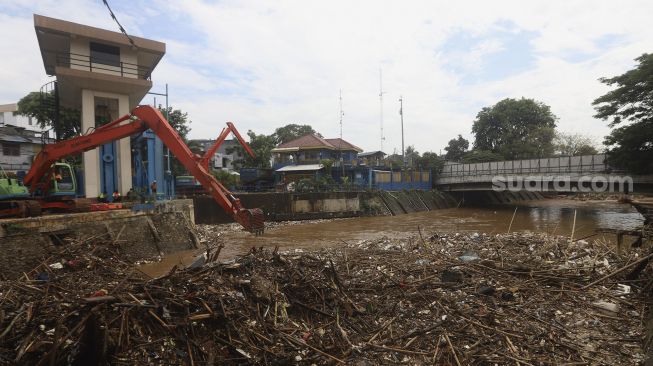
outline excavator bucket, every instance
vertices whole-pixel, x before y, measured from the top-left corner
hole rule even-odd
[[[260,209],[257,208],[253,209],[243,209],[239,210],[236,216],[236,221],[244,227],[248,231],[257,235],[263,234],[264,230],[264,212]]]

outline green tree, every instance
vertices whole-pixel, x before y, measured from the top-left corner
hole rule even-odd
[[[499,161],[504,160],[504,157],[496,153],[490,151],[480,150],[472,150],[464,154],[462,161],[464,163],[475,163],[484,162]]]
[[[408,145],[410,146],[406,147],[405,153],[405,157],[407,164],[407,166],[412,167],[416,166],[420,157],[420,155],[413,145]]]
[[[315,134],[320,137],[323,137],[313,129],[310,125],[289,124],[283,127],[277,128],[272,136],[276,141],[277,144],[285,143],[306,135],[309,134]]]
[[[277,144],[274,135],[255,134],[253,131],[249,130],[247,134],[249,138],[249,145],[255,156],[254,158],[248,155],[240,145],[229,148],[225,151],[229,154],[232,154],[233,152],[238,151],[240,155],[245,157],[243,159],[235,160],[233,163],[235,168],[247,167],[258,168],[270,168],[271,151]]]
[[[78,109],[63,107],[59,107],[59,123],[55,126],[56,117],[55,98],[53,93],[42,94],[39,92],[32,92],[21,98],[18,104],[18,109],[15,114],[31,117],[36,121],[40,128],[46,129],[51,128],[55,131],[55,135],[58,140],[65,140],[77,136],[81,134],[81,115]]]
[[[238,181],[237,176],[225,170],[219,170],[215,171],[210,172],[221,184],[229,189],[231,189],[237,185]]]
[[[557,132],[554,139],[554,146],[556,154],[565,156],[584,155],[589,155],[598,153],[591,138],[580,134],[574,134]]]
[[[167,109],[159,104],[158,109],[165,116],[167,115],[168,124],[175,129],[182,139],[189,147],[192,151],[196,153],[199,151],[199,147],[188,141],[187,136],[191,129],[189,125],[193,122],[188,118],[188,114],[178,109],[174,109],[171,105]],[[173,156],[170,163],[173,176],[184,175],[189,173],[186,170],[176,157]]]
[[[639,64],[634,68],[621,75],[610,78],[601,78],[600,81],[615,88],[592,102],[597,112],[595,117],[609,121],[609,126],[613,128],[611,134],[605,138],[604,143],[608,149],[608,154],[611,164],[624,168],[634,173],[644,174],[653,172],[653,54],[644,54],[635,59]]]
[[[417,161],[416,165],[421,169],[426,170],[430,169],[434,174],[434,175],[440,172],[444,164],[444,159],[433,152],[424,152],[420,158]]]
[[[469,141],[465,139],[459,134],[457,138],[452,139],[448,142],[448,146],[443,149],[446,150],[445,159],[451,161],[460,161],[469,147]]]
[[[550,107],[541,102],[526,98],[516,99],[506,98],[493,106],[484,108],[478,113],[473,125],[472,131],[475,136],[474,149],[493,152],[500,155],[506,159],[518,159],[537,158],[549,156],[553,153],[553,141],[557,117],[551,112]]]
[[[179,109],[174,109],[171,105],[167,109],[159,104],[158,108],[161,113],[166,117],[169,123],[177,132],[186,143],[188,134],[191,130],[190,124],[193,122],[188,118],[188,113],[184,112]]]

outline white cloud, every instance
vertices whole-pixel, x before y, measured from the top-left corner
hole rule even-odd
[[[493,104],[505,97],[532,97],[549,104],[560,120],[560,128],[565,131],[604,135],[609,131],[601,121],[594,120],[591,101],[608,90],[596,79],[620,73],[634,66],[632,59],[649,50],[653,30],[647,17],[653,9],[653,4],[645,1],[613,2],[575,1],[560,2],[480,1],[445,2],[343,1],[314,2],[296,1],[225,1],[219,2],[158,0],[153,4],[147,2],[123,3],[112,0],[113,9],[135,8],[129,12],[117,12],[120,20],[131,33],[167,42],[169,51],[153,75],[158,90],[166,81],[170,86],[172,104],[187,111],[193,121],[191,136],[204,137],[217,134],[226,120],[233,120],[241,130],[251,129],[259,133],[269,133],[285,123],[309,123],[326,136],[338,135],[338,91],[342,88],[345,138],[366,149],[377,149],[379,145],[379,67],[384,69],[386,151],[401,145],[397,99],[403,94],[407,144],[415,145],[419,151],[438,150],[459,133],[469,137],[474,117],[481,107]],[[24,2],[7,0],[0,24],[0,32],[12,35],[0,40],[2,49],[18,49],[20,57],[0,59],[0,80],[12,88],[0,90],[0,98],[9,102],[40,86],[45,78],[30,18],[25,15],[26,10],[101,27],[116,29],[101,2],[74,0]],[[461,56],[463,69],[483,73],[492,73],[485,63],[486,56],[500,52],[511,52],[510,47],[490,35],[498,29],[531,34],[533,65],[529,69],[492,81],[469,85],[445,68],[451,56],[441,52],[442,46],[452,34],[465,32],[482,41]],[[597,41],[610,35],[620,36],[608,50]],[[179,27],[179,32],[159,33],[152,24]],[[582,62],[570,62],[567,57],[571,54],[582,55]]]

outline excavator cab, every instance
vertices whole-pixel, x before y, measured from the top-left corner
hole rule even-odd
[[[76,196],[77,187],[74,170],[71,165],[67,163],[57,162],[52,165],[52,172],[48,192],[48,196]]]

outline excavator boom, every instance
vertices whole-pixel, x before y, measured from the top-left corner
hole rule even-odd
[[[99,127],[92,133],[45,146],[35,159],[31,169],[25,177],[24,182],[32,192],[38,188],[39,184],[49,171],[52,164],[61,158],[93,149],[103,144],[151,129],[162,141],[177,158],[180,162],[199,182],[222,208],[247,230],[257,234],[262,233],[264,228],[264,216],[261,209],[246,209],[241,205],[240,200],[215,179],[195,156],[177,133],[158,110],[150,106],[139,106],[134,109],[130,115],[126,115],[114,121]]]
[[[209,148],[207,150],[203,156],[200,161],[203,167],[208,171],[208,167],[211,157],[213,157],[219,148],[231,132],[233,134],[249,155],[253,158],[256,156],[250,147],[240,134],[232,122],[227,122],[227,127],[223,129],[213,145]]]

